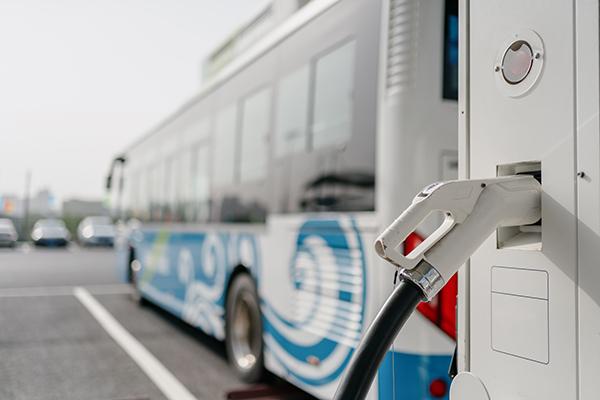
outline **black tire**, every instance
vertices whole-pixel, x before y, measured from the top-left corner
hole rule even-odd
[[[226,318],[226,349],[229,362],[240,378],[247,383],[254,383],[260,381],[264,375],[263,334],[262,316],[255,283],[248,274],[244,273],[236,276],[230,287],[227,297]]]

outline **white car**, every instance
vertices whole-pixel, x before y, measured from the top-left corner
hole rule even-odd
[[[79,243],[84,246],[113,246],[115,235],[115,227],[110,218],[103,216],[93,216],[82,219],[78,227],[77,234]]]
[[[37,221],[32,229],[31,238],[36,246],[46,246],[50,247],[52,246],[63,247],[67,245],[70,239],[70,235],[63,221],[58,219],[43,219]]]
[[[0,246],[5,247],[15,247],[18,237],[16,230],[13,223],[10,219],[6,219],[2,218],[4,219],[0,219]]]

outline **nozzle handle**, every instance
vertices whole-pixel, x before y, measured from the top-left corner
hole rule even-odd
[[[453,228],[456,223],[453,210],[446,210],[440,207],[429,195],[419,198],[419,194],[411,206],[402,213],[376,240],[375,245],[375,249],[378,255],[397,266],[408,269],[412,269],[423,259],[425,252],[441,239]],[[445,213],[445,218],[442,224],[423,242],[413,250],[406,256],[399,250],[400,246],[408,237],[434,211],[441,211]]]

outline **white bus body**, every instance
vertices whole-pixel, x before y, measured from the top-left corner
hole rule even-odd
[[[455,1],[373,0],[314,0],[225,70],[197,96],[125,152],[118,162],[123,164],[124,192],[115,191],[116,215],[143,221],[129,236],[117,241],[123,275],[134,279],[141,295],[218,339],[227,340],[227,302],[230,286],[240,274],[249,274],[256,284],[262,315],[265,368],[320,398],[331,398],[360,337],[392,289],[394,270],[376,259],[372,247],[375,235],[409,204],[414,194],[428,182],[454,178],[457,173],[457,104],[453,97],[458,88],[452,76],[457,66],[457,6]],[[371,399],[447,399],[447,371],[454,346],[453,293],[445,299],[423,307],[410,321],[386,359],[370,395]],[[246,134],[246,125],[257,130]]]

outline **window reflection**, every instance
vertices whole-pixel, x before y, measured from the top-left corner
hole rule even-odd
[[[246,99],[243,104],[242,121],[240,176],[241,181],[249,181],[261,179],[266,176],[269,158],[268,147],[269,121],[271,99],[270,98],[270,89],[267,88],[259,91]]]
[[[277,107],[275,120],[276,138],[276,156],[282,156],[291,153],[303,151],[306,147],[306,137],[308,121],[309,94],[310,84],[310,71],[309,66],[305,66],[282,79],[278,87],[277,100]]]
[[[341,144],[350,138],[352,129],[351,122],[353,107],[355,42],[352,41],[334,50],[317,60],[315,74],[315,92],[313,110],[312,139],[313,147],[318,148],[330,145]]]
[[[192,177],[193,197],[193,203],[194,203],[192,220],[202,222],[204,222],[208,220],[210,212],[209,207],[210,188],[209,163],[209,147],[205,144],[197,146],[193,151],[194,156],[192,169],[193,173]]]
[[[234,182],[235,174],[234,156],[235,152],[235,138],[237,119],[236,105],[232,105],[218,112],[216,119],[214,141],[214,180],[216,184],[228,184]]]

